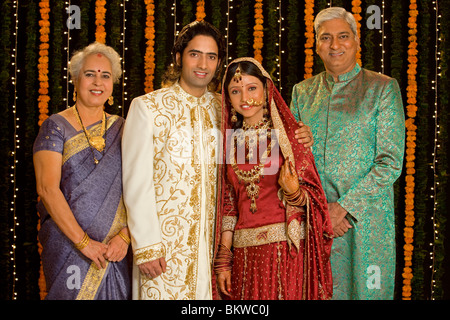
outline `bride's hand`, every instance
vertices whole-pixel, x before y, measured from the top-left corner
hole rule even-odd
[[[288,157],[285,161],[281,168],[279,177],[278,182],[285,193],[289,193],[288,194],[296,192],[299,188],[299,182],[297,173],[294,166]]]

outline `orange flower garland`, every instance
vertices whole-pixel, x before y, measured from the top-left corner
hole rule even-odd
[[[49,59],[48,57],[50,25],[49,17],[50,7],[49,0],[43,0],[39,3],[41,18],[39,22],[40,30],[40,44],[39,49],[38,72],[38,79],[40,84],[38,92],[39,92],[38,102],[39,112],[39,127],[43,122],[44,120],[48,118],[48,102],[50,101],[50,97],[48,96],[49,80],[48,76],[49,68]]]
[[[360,14],[362,10],[361,7],[361,0],[353,0],[352,3],[352,11],[356,21],[357,27],[357,32],[359,39],[360,37],[361,23],[359,22],[363,19],[362,18]],[[356,55],[357,61],[357,63],[361,66],[362,66],[361,55],[361,50],[358,50]]]
[[[154,18],[155,10],[154,0],[145,0],[146,7],[147,13],[145,33],[146,43],[147,44],[146,51],[144,58],[145,62],[145,92],[147,93],[153,91],[153,85],[155,66],[155,53],[154,49],[155,41],[155,16]]]
[[[202,21],[205,17],[206,16],[205,11],[205,1],[203,0],[199,0],[197,3],[196,20],[198,21]]]
[[[106,0],[96,0],[95,15],[96,19],[95,22],[96,28],[95,37],[96,41],[104,44],[106,41],[106,33],[105,28],[104,26],[106,22],[105,19],[106,10],[105,6],[106,4]]]
[[[255,14],[254,16],[255,20],[254,33],[253,31],[254,41],[253,47],[254,49],[254,57],[258,62],[262,63],[263,58],[261,52],[261,51],[263,47],[263,35],[264,37],[263,28],[264,17],[263,14],[263,0],[256,0],[255,7]]]
[[[414,200],[415,196],[414,192],[415,182],[414,184],[415,164],[416,132],[417,127],[414,123],[417,110],[417,84],[416,79],[418,58],[417,60],[417,19],[418,13],[416,0],[411,0],[409,8],[409,18],[408,22],[409,32],[408,60],[409,64],[407,72],[408,76],[408,84],[406,89],[407,93],[407,104],[406,137],[406,175],[405,179],[406,183],[405,190],[405,220],[404,237],[405,245],[403,246],[404,252],[404,258],[405,264],[402,275],[403,279],[402,300],[411,300],[411,281],[413,277],[412,270],[412,259],[414,247],[413,244],[414,229],[413,228],[415,219],[414,216]]]
[[[313,71],[314,53],[313,48],[315,39],[314,38],[314,0],[306,0],[305,3],[305,35],[306,39],[305,48],[305,73],[304,78],[307,79],[312,77]]]
[[[44,275],[42,262],[40,262],[39,275],[38,283],[40,299],[44,300],[47,294],[46,288],[46,284],[45,275]],[[38,252],[39,256],[41,256],[43,249],[38,237],[37,238],[37,242]],[[41,227],[40,220],[40,217],[41,219],[39,212],[38,213],[38,222],[37,229],[38,233]],[[39,203],[39,199],[38,197],[38,201]]]
[[[48,94],[49,82],[48,74],[49,70],[49,51],[48,53],[49,45],[50,23],[49,19],[50,7],[49,0],[41,0],[39,3],[41,19],[39,21],[40,31],[39,29],[40,34],[39,57],[38,66],[39,94],[38,100],[39,114],[39,118],[38,125],[41,126],[44,121],[48,118],[48,102],[51,100]],[[40,263],[39,276],[38,284],[40,292],[40,298],[44,299],[47,294],[46,289],[46,283],[42,263]],[[43,248],[38,239],[37,243],[38,245],[38,253],[41,255]],[[37,230],[40,231],[40,218],[38,222]]]

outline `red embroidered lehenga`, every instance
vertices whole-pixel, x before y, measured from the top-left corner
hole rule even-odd
[[[215,255],[221,240],[222,231],[233,231],[233,264],[231,273],[232,299],[254,300],[330,299],[332,295],[332,281],[330,261],[330,255],[332,240],[332,228],[329,218],[326,200],[315,165],[311,151],[307,150],[294,139],[294,132],[299,126],[267,73],[257,61],[251,58],[239,58],[230,63],[230,66],[241,61],[250,61],[258,67],[266,78],[270,118],[277,134],[273,145],[271,155],[264,164],[265,173],[257,180],[258,196],[253,199],[257,212],[251,211],[252,201],[247,188],[249,184],[239,179],[232,165],[237,146],[231,124],[230,104],[225,97],[226,88],[222,88],[222,132],[224,139],[224,153],[220,173],[218,200],[218,210]],[[289,205],[283,197],[278,181],[280,168],[287,157],[295,166],[300,184],[307,194],[307,202],[305,206],[299,207]],[[238,168],[247,173],[255,167],[254,163],[237,164]],[[216,287],[215,298],[227,298],[221,295]],[[268,173],[273,166],[277,167],[276,172]],[[274,134],[267,145],[271,145]]]

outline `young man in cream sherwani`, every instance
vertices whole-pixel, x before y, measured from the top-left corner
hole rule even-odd
[[[133,299],[212,299],[211,274],[211,262],[213,253],[217,176],[217,166],[219,141],[217,133],[220,129],[220,96],[214,93],[225,51],[223,39],[218,30],[206,21],[189,23],[180,33],[172,51],[173,63],[164,76],[163,88],[134,99],[129,110],[123,135],[123,186],[134,255],[133,280]]]

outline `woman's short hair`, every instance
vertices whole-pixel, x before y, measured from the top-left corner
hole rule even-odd
[[[118,82],[122,75],[121,59],[118,53],[111,47],[104,44],[97,42],[95,42],[74,53],[69,63],[69,72],[72,80],[76,80],[85,61],[86,57],[93,54],[101,54],[107,57],[111,63],[113,83],[118,83]]]
[[[206,21],[202,20],[203,21],[195,21],[183,27],[176,39],[171,53],[172,57],[172,63],[165,72],[162,78],[162,86],[165,87],[169,86],[178,81],[181,74],[182,67],[181,60],[179,65],[176,59],[177,52],[183,57],[183,53],[188,44],[195,36],[199,35],[210,36],[216,41],[218,48],[218,59],[221,61],[217,71],[208,88],[211,91],[216,91],[220,84],[220,76],[222,71],[222,67],[224,62],[225,52],[226,49],[224,39],[218,29]]]
[[[316,38],[318,38],[319,30],[322,24],[327,21],[334,19],[344,19],[349,25],[351,29],[355,36],[355,38],[358,37],[356,21],[353,14],[340,7],[331,7],[323,10],[318,13],[315,19],[314,24],[314,29],[316,34]]]

